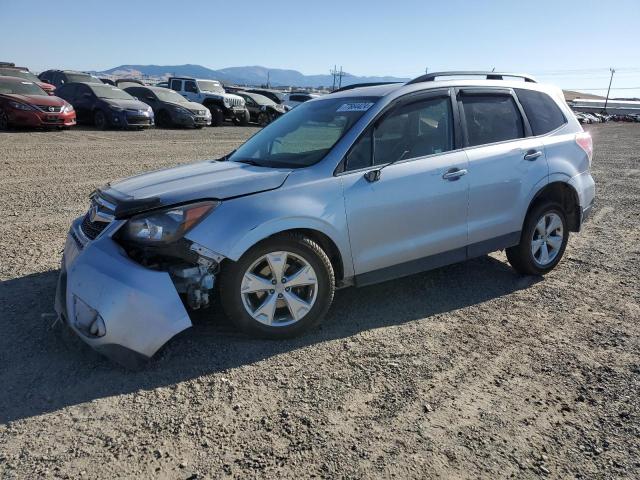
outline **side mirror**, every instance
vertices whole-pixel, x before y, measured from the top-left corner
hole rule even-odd
[[[375,182],[380,180],[381,176],[381,170],[379,169],[375,169],[377,170],[372,170],[365,173],[364,176],[365,180],[371,183]]]

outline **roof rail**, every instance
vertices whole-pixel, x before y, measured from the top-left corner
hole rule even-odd
[[[488,80],[504,80],[504,77],[522,78],[525,82],[538,83],[535,79],[529,75],[523,74],[498,72],[480,71],[447,71],[445,72],[435,72],[426,74],[413,79],[406,83],[408,84],[406,85],[424,82],[433,81],[439,77],[466,76],[484,76]]]
[[[398,84],[402,82],[369,82],[367,83],[359,83],[347,85],[332,91],[331,93],[334,93],[357,88],[375,86],[385,85]]]

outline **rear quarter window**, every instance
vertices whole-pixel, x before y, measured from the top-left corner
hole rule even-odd
[[[474,94],[461,96],[468,141],[468,146],[474,146],[512,140],[524,137],[524,130],[521,115],[515,102],[511,95],[493,95]]]
[[[517,96],[524,110],[534,135],[542,135],[554,130],[566,123],[566,118],[556,103],[549,95],[537,91],[521,89],[516,89]]]

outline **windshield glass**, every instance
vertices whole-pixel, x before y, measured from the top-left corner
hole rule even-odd
[[[111,86],[107,85],[97,85],[93,84],[89,86],[94,93],[98,98],[109,99],[120,99],[135,100],[132,96],[126,92],[116,87]]]
[[[158,97],[158,99],[164,102],[181,103],[186,103],[190,101],[186,100],[183,96],[172,90],[167,89],[165,90],[157,89],[152,92]]]
[[[297,168],[306,167],[319,162],[364,113],[377,101],[378,97],[339,97],[304,103],[297,107],[266,127],[251,138],[230,156],[228,160],[270,167],[290,167]]]
[[[225,92],[222,86],[219,82],[215,81],[198,80],[197,83],[200,91],[207,91],[217,93],[225,93]]]
[[[272,100],[262,95],[253,93],[251,94],[244,94],[247,96],[252,99],[259,105],[276,105],[276,103]]]
[[[28,71],[21,70],[9,68],[0,68],[0,76],[9,76],[21,78],[31,81],[36,82],[40,82],[37,76],[32,73]]]
[[[88,74],[80,73],[65,73],[69,83],[70,82],[75,82],[102,83],[99,79]]]
[[[47,95],[45,91],[40,88],[39,86],[32,82],[28,81],[4,81],[0,79],[0,94],[9,94],[32,95]]]

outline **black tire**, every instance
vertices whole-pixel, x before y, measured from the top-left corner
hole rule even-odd
[[[282,234],[262,241],[250,249],[236,262],[228,262],[224,264],[220,275],[219,290],[222,307],[233,323],[241,330],[247,333],[265,338],[279,339],[292,337],[300,334],[316,325],[323,319],[333,300],[335,287],[335,278],[332,265],[327,255],[317,243],[305,236],[298,234]],[[253,318],[245,308],[241,293],[241,285],[245,273],[256,260],[269,252],[287,251],[301,257],[314,269],[318,282],[315,302],[307,314],[293,324],[282,326],[271,326],[261,323]]]
[[[260,113],[257,120],[258,120],[258,124],[263,127],[267,126],[271,121],[271,116],[266,112],[260,112]]]
[[[521,274],[530,275],[544,275],[553,269],[560,261],[566,248],[569,235],[569,231],[566,216],[561,206],[555,202],[545,201],[532,208],[526,217],[519,244],[515,246],[506,249],[507,258],[512,267]],[[555,214],[561,219],[562,225],[562,241],[561,245],[552,261],[543,265],[538,262],[532,251],[532,243],[538,222],[546,215]]]
[[[9,126],[9,122],[7,114],[2,110],[0,108],[0,131],[8,130]]]
[[[214,127],[221,126],[224,121],[224,114],[222,110],[218,105],[210,104],[206,107],[210,110],[212,117],[211,126]]]
[[[93,118],[95,127],[100,130],[105,130],[108,126],[105,114],[102,110],[95,110]]]
[[[203,125],[194,125],[194,129],[199,130],[203,128]]]
[[[245,111],[240,118],[238,118],[234,119],[234,123],[237,125],[242,126],[246,126],[249,124],[250,120],[250,115],[248,111]]]
[[[173,126],[172,124],[172,120],[170,115],[167,111],[163,110],[161,110],[158,114],[156,119],[156,123],[158,127],[163,128],[169,128]]]

